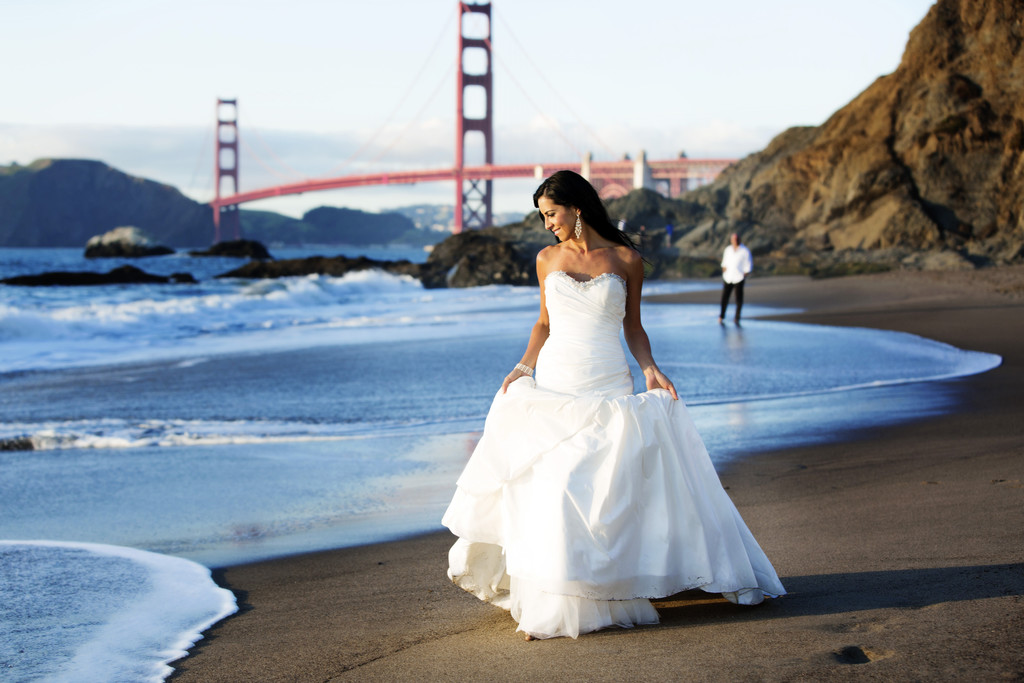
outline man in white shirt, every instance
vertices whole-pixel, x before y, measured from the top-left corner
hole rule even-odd
[[[745,278],[752,270],[752,255],[748,248],[741,243],[737,232],[730,235],[730,245],[725,248],[721,264],[724,284],[721,300],[721,308],[718,320],[721,325],[725,317],[729,300],[734,288],[736,292],[736,301],[734,321],[739,324],[743,300],[743,290]]]

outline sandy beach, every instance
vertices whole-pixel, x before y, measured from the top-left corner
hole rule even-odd
[[[737,507],[774,564],[789,595],[754,608],[736,607],[713,595],[691,592],[657,602],[663,624],[630,630],[612,629],[571,639],[525,642],[508,614],[456,588],[446,579],[447,551],[454,537],[442,532],[391,543],[310,554],[214,570],[216,581],[237,593],[240,612],[212,628],[186,658],[176,663],[172,681],[519,680],[914,680],[1024,680],[1024,342],[1024,267],[966,272],[899,272],[816,281],[800,277],[753,279],[747,285],[747,303],[804,309],[787,320],[820,324],[900,330],[968,349],[1000,354],[1004,364],[988,373],[941,383],[961,396],[960,409],[953,414],[863,432],[855,440],[751,455],[719,473]],[[716,305],[717,291],[672,296],[672,300]]]

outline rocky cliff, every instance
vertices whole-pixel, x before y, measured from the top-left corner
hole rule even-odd
[[[124,225],[138,226],[159,243],[178,247],[210,244],[213,233],[212,216],[209,208],[186,197],[173,187],[126,174],[98,161],[62,159],[37,161],[30,165],[0,167],[0,246],[82,247],[94,236]]]
[[[713,184],[687,194],[689,221],[673,245],[690,257],[716,258],[732,231],[739,231],[753,251],[779,267],[795,263],[825,264],[869,262],[943,268],[1024,261],[1024,24],[1024,4],[1017,0],[939,0],[911,33],[899,68],[878,80],[819,127],[792,128],[775,138],[767,148],[732,165]]]

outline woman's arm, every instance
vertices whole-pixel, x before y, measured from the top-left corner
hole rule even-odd
[[[679,398],[672,382],[658,367],[654,361],[648,336],[641,323],[640,304],[643,279],[643,261],[637,253],[631,251],[626,265],[627,277],[627,289],[626,310],[623,322],[624,337],[631,352],[643,372],[648,390],[659,388],[667,390],[675,400]]]
[[[538,319],[533,327],[527,348],[520,362],[521,365],[531,368],[535,368],[540,351],[549,336],[550,331],[548,315],[546,305],[544,281],[549,271],[549,261],[550,253],[545,253],[553,247],[547,247],[537,255],[536,267],[540,289],[540,310]],[[527,374],[517,367],[505,377],[502,386],[502,393],[506,392],[509,385],[517,379]]]

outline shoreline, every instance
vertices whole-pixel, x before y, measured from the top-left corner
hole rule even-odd
[[[1017,678],[1024,675],[1024,609],[1024,425],[1020,387],[1024,385],[1024,267],[988,271],[887,273],[816,281],[801,277],[754,278],[747,287],[747,302],[804,309],[776,320],[897,330],[1004,357],[1002,365],[985,373],[950,381],[962,399],[956,413],[866,431],[845,441],[750,455],[726,466],[720,476],[741,513],[777,569],[790,595],[756,608],[737,608],[712,595],[692,592],[657,602],[663,624],[629,631],[613,629],[569,639],[527,643],[517,636],[510,615],[454,587],[445,576],[451,534],[439,532],[387,543],[301,555],[214,570],[215,580],[238,595],[239,613],[211,628],[187,657],[173,664],[175,681],[403,679],[413,676],[434,680],[550,679],[567,673],[590,680],[661,679],[748,680],[837,679],[859,674],[887,678]],[[718,289],[647,298],[716,305]]]

